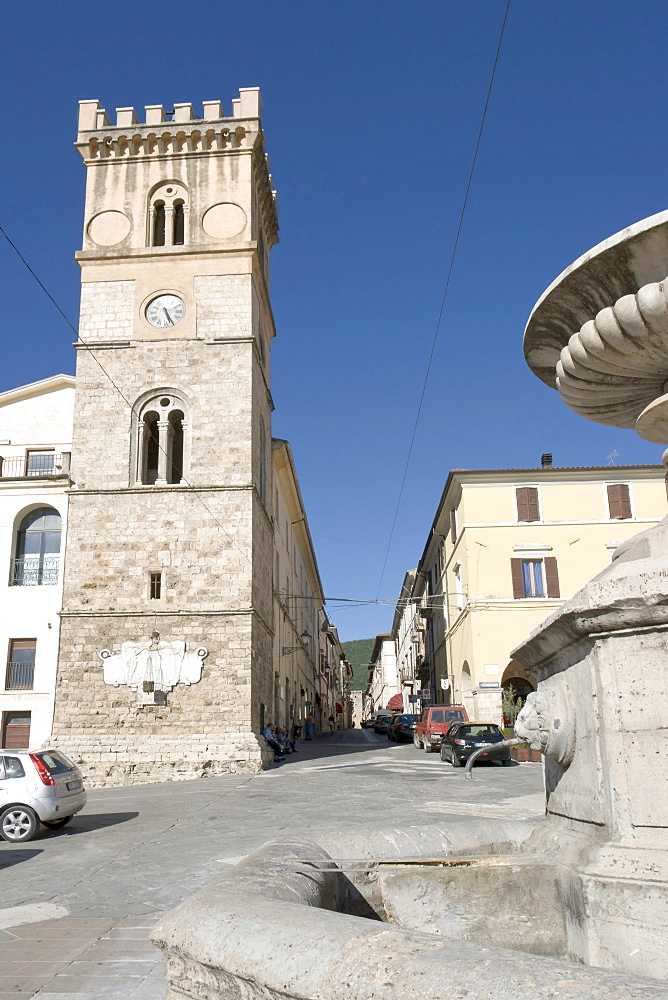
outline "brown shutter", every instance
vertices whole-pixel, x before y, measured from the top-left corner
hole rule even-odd
[[[6,713],[2,736],[2,747],[5,749],[27,749],[29,746],[31,715],[29,712]]]
[[[517,515],[518,521],[530,522],[539,520],[538,489],[534,487],[522,487],[516,489]]]
[[[539,521],[538,488],[527,488],[528,521]]]
[[[560,596],[557,562],[556,558],[552,557],[547,557],[544,559],[547,594],[548,598],[559,598]]]
[[[628,484],[609,484],[607,488],[609,511],[609,515],[611,519],[627,519],[631,517],[631,510],[629,488]]]
[[[453,544],[456,542],[457,536],[457,527],[456,514],[455,510],[451,510],[449,515],[450,521],[450,537]]]
[[[520,599],[525,597],[522,564],[522,559],[512,558],[511,561],[511,569],[513,593],[513,599]]]

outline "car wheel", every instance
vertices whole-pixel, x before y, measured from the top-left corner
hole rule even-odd
[[[445,762],[450,759],[448,755],[446,753],[446,748],[442,746],[441,745],[440,753],[440,757],[441,761]]]
[[[73,818],[73,814],[55,820],[47,821],[43,821],[43,825],[49,829],[56,830],[61,828],[68,824]]]
[[[415,734],[413,738],[414,747],[418,749],[418,750],[421,749],[421,744],[417,736]]]
[[[450,757],[451,763],[454,768],[461,767],[461,762],[454,750],[451,750]]]
[[[511,757],[507,759],[503,759],[502,761],[502,765],[504,766],[507,766],[511,765],[512,761]]]
[[[432,749],[431,745],[427,739],[425,739],[423,747],[425,753],[431,753]]]
[[[12,843],[19,843],[28,841],[34,837],[39,825],[38,819],[35,813],[30,807],[17,805],[6,808],[0,815],[0,835],[5,840]]]

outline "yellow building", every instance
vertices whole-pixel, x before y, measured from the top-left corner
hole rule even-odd
[[[510,653],[530,632],[609,563],[616,547],[624,540],[657,523],[666,513],[665,470],[660,466],[552,468],[550,455],[543,455],[543,468],[516,470],[454,470],[449,474],[415,580],[410,604],[426,620],[423,660],[414,687],[431,688],[431,703],[465,704],[470,717],[501,721],[502,689],[511,685],[522,696],[535,687],[535,680],[512,661]]]

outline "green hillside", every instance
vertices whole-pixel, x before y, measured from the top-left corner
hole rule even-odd
[[[366,687],[368,678],[368,665],[373,649],[375,638],[369,638],[350,641],[342,644],[345,652],[346,657],[353,667],[353,675],[351,683],[351,690],[362,690]]]

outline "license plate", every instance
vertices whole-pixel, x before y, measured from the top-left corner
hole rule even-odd
[[[82,784],[81,780],[78,779],[73,781],[67,782],[67,789],[71,791],[73,790],[77,790],[81,788]]]

